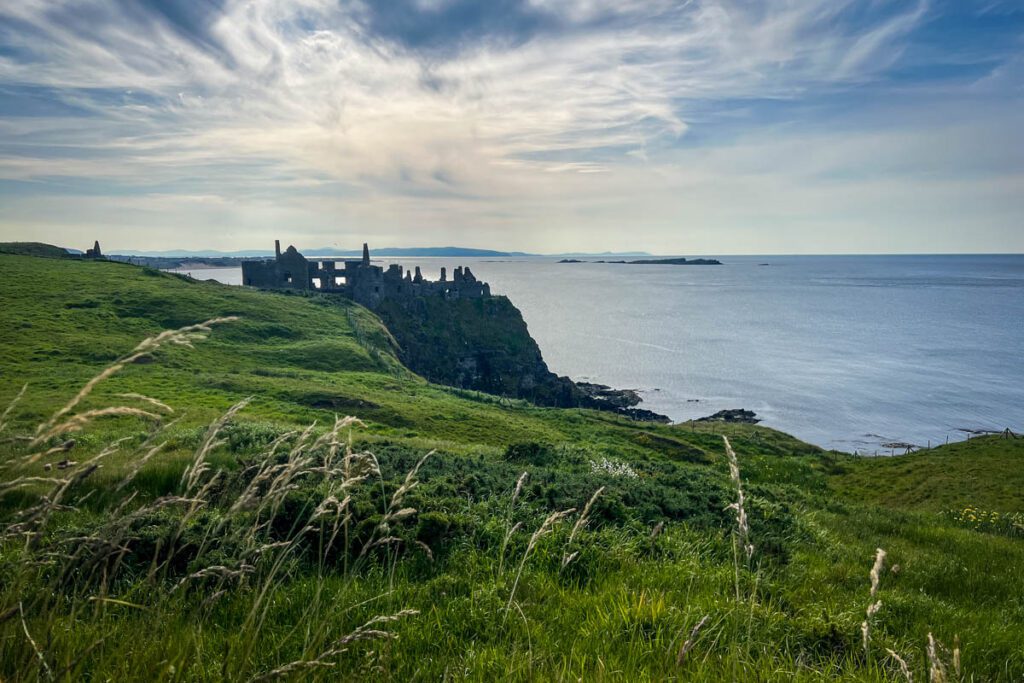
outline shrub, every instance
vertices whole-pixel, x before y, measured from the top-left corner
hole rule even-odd
[[[544,466],[554,464],[556,458],[554,451],[550,445],[534,442],[522,442],[510,444],[507,448],[504,455],[505,459],[511,462],[540,466]]]

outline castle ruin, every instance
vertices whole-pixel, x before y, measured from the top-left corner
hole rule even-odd
[[[371,264],[368,245],[364,243],[362,258],[358,260],[344,260],[340,269],[336,260],[311,260],[306,258],[291,245],[282,253],[279,241],[275,240],[275,259],[242,261],[243,285],[267,289],[285,289],[301,291],[344,294],[360,304],[372,309],[385,300],[411,300],[419,297],[438,296],[448,299],[491,297],[489,285],[476,279],[468,267],[455,267],[452,280],[448,280],[445,267],[441,269],[440,280],[431,281],[424,278],[418,266],[412,271],[403,269],[402,265],[392,264],[385,268]]]

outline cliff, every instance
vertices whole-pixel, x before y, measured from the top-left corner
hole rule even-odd
[[[395,263],[385,268],[372,264],[368,244],[364,244],[361,260],[342,262],[341,267],[331,259],[308,259],[291,246],[282,252],[279,241],[275,243],[275,259],[242,262],[243,283],[248,286],[322,294],[340,294],[378,313],[401,347],[401,361],[412,370],[436,383],[531,401],[539,405],[557,407],[582,407],[610,411],[639,420],[669,422],[667,417],[635,407],[642,399],[633,391],[616,390],[602,385],[576,384],[566,377],[559,377],[549,370],[521,315],[507,298],[492,296],[488,283],[477,280],[467,265],[454,268],[450,281],[443,267],[438,281],[425,279],[418,265],[412,272]]]
[[[504,295],[475,299],[446,299],[439,297],[425,297],[408,300],[384,299],[375,310],[399,344],[399,359],[410,369],[434,382],[508,397],[526,399],[540,406],[589,408],[608,411],[645,421],[668,422],[668,418],[653,412],[635,407],[641,400],[634,391],[612,389],[602,385],[577,383],[550,371],[519,310]]]
[[[399,344],[399,357],[406,366],[430,380],[442,384],[528,400],[541,405],[567,407],[579,405],[579,392],[568,378],[557,376],[549,370],[518,309],[505,296],[494,296],[483,299],[463,299],[447,300],[440,297],[425,297],[409,301],[385,300],[378,306],[377,312]]]

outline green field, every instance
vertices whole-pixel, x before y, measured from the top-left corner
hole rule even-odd
[[[429,384],[399,364],[394,340],[373,314],[341,298],[275,294],[200,282],[119,263],[0,255],[0,414],[0,490],[0,680],[698,680],[906,680],[895,652],[918,682],[940,667],[947,680],[1022,680],[1024,670],[1024,439],[984,437],[904,457],[865,459],[823,451],[765,427],[700,423],[656,426],[594,411],[555,409]],[[749,529],[740,529],[732,505],[738,498],[723,435],[736,451]],[[134,355],[137,344],[162,332],[224,317],[200,336],[169,335]],[[874,596],[869,575],[878,547],[887,552]]]

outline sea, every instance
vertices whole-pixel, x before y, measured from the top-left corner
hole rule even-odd
[[[441,267],[469,266],[478,278],[489,282],[494,293],[507,295],[521,311],[551,370],[574,379],[639,390],[645,407],[681,422],[737,407],[755,411],[764,424],[826,448],[869,455],[889,455],[906,449],[885,444],[936,445],[988,430],[1024,432],[1024,255],[926,255],[918,256],[720,256],[721,266],[640,265],[605,263],[559,263],[557,258],[393,258],[374,262],[420,266],[426,278],[437,278]],[[241,285],[240,269],[184,269],[194,277]]]

